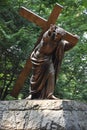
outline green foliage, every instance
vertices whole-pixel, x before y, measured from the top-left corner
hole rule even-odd
[[[78,43],[77,46],[70,51],[66,53],[62,64],[61,71],[59,75],[55,90],[55,95],[59,97],[59,98],[72,99],[78,100],[87,101],[87,8],[87,1],[85,0],[66,0],[68,1],[60,0],[43,0],[14,0],[0,0],[0,99],[2,100],[6,99],[7,100],[13,100],[13,98],[9,95],[12,89],[19,74],[23,68],[27,58],[28,58],[41,31],[40,28],[23,18],[19,15],[19,10],[20,6],[24,6],[30,9],[31,10],[44,18],[48,19],[49,16],[56,2],[64,6],[64,8],[56,24],[57,24],[66,30],[72,33],[79,35],[80,38]],[[18,97],[19,100],[28,96],[29,82],[30,77],[28,77],[23,88],[20,93]]]

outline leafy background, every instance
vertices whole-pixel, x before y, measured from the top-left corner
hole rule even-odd
[[[87,0],[66,0],[68,1],[62,0],[14,0],[0,0],[0,100],[5,100],[22,99],[26,98],[28,96],[30,83],[29,82],[30,76],[28,76],[23,88],[20,92],[17,98],[14,98],[10,96],[10,94],[13,88],[18,76],[23,68],[37,40],[41,31],[41,29],[34,24],[28,21],[20,16],[19,13],[20,6],[23,6],[31,10],[44,18],[48,19],[49,16],[56,2],[57,3],[58,3],[65,7],[64,8],[57,21],[56,24],[61,27],[70,32],[79,36],[79,41],[77,45],[71,50],[65,53],[65,57],[64,57],[61,69],[55,89],[55,94],[58,98],[65,99],[71,99],[83,101],[87,101]]]

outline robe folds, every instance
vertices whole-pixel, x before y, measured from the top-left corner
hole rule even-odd
[[[60,68],[61,66],[62,60],[64,56],[64,44],[63,40],[58,41],[55,45],[55,42],[45,43],[42,41],[38,45],[34,50],[31,55],[32,69],[32,75],[30,81],[31,84],[30,93],[32,95],[32,99],[47,99],[49,95],[53,94],[54,92],[54,90],[56,82],[57,76],[59,73]]]
[[[50,28],[45,32],[41,38],[42,38],[35,47],[32,53],[31,54],[30,58],[32,63],[32,75],[30,80],[31,86],[30,91],[30,95],[29,99],[55,99],[57,98],[53,95],[57,78],[59,73],[63,57],[64,57],[64,52],[69,50],[75,46],[77,44],[72,42],[70,44],[68,41],[64,40],[66,33],[63,29],[60,28],[55,25],[50,25]]]

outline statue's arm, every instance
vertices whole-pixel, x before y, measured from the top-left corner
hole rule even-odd
[[[64,42],[64,51],[67,51],[73,48],[77,43],[72,43],[65,41]]]

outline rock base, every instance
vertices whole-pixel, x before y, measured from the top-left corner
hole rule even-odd
[[[19,101],[0,101],[0,130],[87,130],[87,105],[83,103],[78,102],[69,100],[23,100]]]

